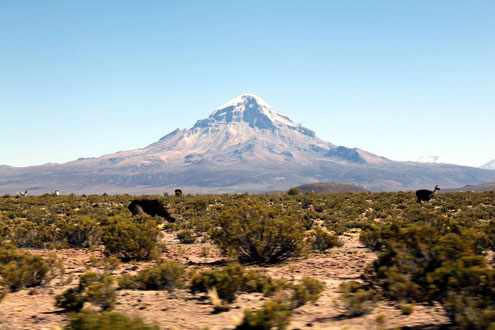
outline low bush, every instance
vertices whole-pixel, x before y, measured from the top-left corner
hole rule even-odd
[[[261,309],[257,311],[245,310],[241,324],[236,327],[237,330],[261,330],[278,329],[282,330],[288,327],[292,313],[289,307],[276,301],[266,301]]]
[[[290,305],[291,309],[294,309],[304,305],[310,302],[315,303],[319,298],[321,293],[324,289],[324,283],[317,279],[312,277],[303,277],[300,283],[292,284],[291,289],[293,290],[293,294],[290,299],[291,303]]]
[[[223,213],[216,222],[217,228],[210,231],[210,236],[215,244],[226,254],[237,255],[240,261],[267,263],[274,263],[301,254],[306,243],[304,239],[305,233],[305,229],[297,215],[284,215],[278,210],[256,202],[251,202],[247,203],[241,203],[237,208],[233,208]]]
[[[166,261],[168,262],[161,263],[155,266],[148,267],[138,272],[136,276],[133,276],[126,274],[119,279],[119,286],[124,289],[156,290],[165,290],[172,291],[175,289],[184,287],[186,275],[186,270],[184,266],[174,261]]]
[[[159,238],[162,236],[156,221],[146,216],[130,218],[116,217],[109,218],[104,225],[103,230],[104,233],[102,239],[105,249],[105,255],[113,255],[125,260],[149,260],[158,257],[162,248],[159,243]]]
[[[400,304],[438,302],[442,304],[451,320],[459,327],[477,329],[495,327],[495,270],[487,265],[486,259],[481,253],[489,247],[485,232],[475,229],[475,223],[469,219],[462,223],[447,218],[433,217],[428,224],[418,222],[405,225],[401,227],[395,225],[375,230],[376,236],[382,238],[382,251],[363,276],[368,285],[380,288],[383,296]]]
[[[12,246],[7,244],[0,244],[0,284],[13,292],[21,289],[25,287],[32,287],[42,285],[48,283],[57,276],[62,275],[64,271],[61,261],[53,254],[45,259],[38,255],[33,255],[26,251],[19,250]]]
[[[379,295],[375,292],[373,290],[367,289],[360,283],[353,281],[348,281],[350,282],[345,282],[340,285],[339,290],[340,293],[338,301],[350,316],[357,316],[369,313],[373,309],[375,305],[377,300],[379,299]]]
[[[191,279],[189,289],[190,287],[191,292],[208,292],[209,289],[215,288],[218,296],[222,300],[230,303],[234,301],[238,293],[242,291],[247,291],[249,287],[248,284],[253,280],[253,276],[245,277],[244,268],[238,264],[232,264],[217,270],[208,270],[193,274]]]
[[[69,319],[69,324],[64,328],[68,330],[105,330],[109,329],[116,330],[159,330],[159,326],[146,324],[140,317],[136,316],[132,317],[119,312],[109,312],[97,313],[93,311],[85,310],[81,312],[72,314]]]
[[[116,300],[115,287],[113,277],[105,274],[101,274],[94,272],[88,272],[80,275],[78,287],[66,289],[63,293],[56,296],[56,301],[55,306],[63,309],[66,311],[80,311],[83,307],[84,303],[87,302],[99,307],[105,311],[111,310],[115,306]]]
[[[88,216],[84,216],[79,218],[68,220],[59,221],[57,226],[58,230],[57,235],[71,247],[76,248],[86,248],[100,243],[102,234],[102,230],[97,221],[97,220]]]
[[[320,227],[315,227],[311,232],[309,237],[311,244],[312,249],[322,252],[334,247],[342,246],[342,243],[337,235],[334,235]]]
[[[180,242],[184,244],[191,244],[195,243],[197,238],[195,233],[193,230],[189,229],[183,229],[183,230],[178,231],[176,235]]]

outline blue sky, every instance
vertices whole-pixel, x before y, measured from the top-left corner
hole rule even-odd
[[[0,164],[23,166],[65,161],[144,147],[177,128],[191,128],[196,120],[205,118],[217,107],[243,93],[256,94],[297,123],[314,130],[319,137],[335,144],[360,148],[396,160],[414,160],[425,155],[440,155],[458,164],[479,166],[495,158],[495,0],[401,1],[127,1],[0,1]]]

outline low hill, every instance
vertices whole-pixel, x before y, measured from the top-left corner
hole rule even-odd
[[[295,187],[299,191],[304,193],[308,192],[323,193],[349,193],[347,192],[357,193],[368,192],[368,190],[356,185],[340,183],[314,183],[310,184],[306,184]]]
[[[449,189],[444,189],[443,192],[466,192],[470,191],[474,192],[495,191],[495,181],[492,181],[487,183],[476,185],[467,185],[463,187],[459,188]]]

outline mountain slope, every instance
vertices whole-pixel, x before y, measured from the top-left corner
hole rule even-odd
[[[491,170],[495,170],[495,159],[492,160],[485,164],[480,167],[480,168],[485,169]]]
[[[187,192],[205,193],[284,190],[308,182],[338,182],[358,185],[370,190],[406,190],[439,184],[443,187],[458,187],[463,185],[487,182],[495,179],[495,171],[444,164],[427,164],[411,162],[395,162],[357,148],[349,148],[321,140],[309,129],[294,123],[285,115],[275,110],[256,95],[243,94],[213,111],[208,118],[198,120],[192,128],[173,131],[145,148],[105,155],[95,158],[80,159],[63,164],[54,164],[22,168],[4,167],[0,168],[0,193],[12,193],[26,189],[33,193],[51,192],[57,189],[64,193],[124,193],[159,193],[180,187]]]
[[[310,184],[306,184],[295,187],[299,192],[306,193],[310,192],[327,194],[330,193],[350,193],[348,192],[356,193],[360,193],[367,192],[367,190],[361,187],[355,185],[338,183],[314,183]]]
[[[486,183],[477,185],[467,185],[463,187],[459,188],[447,189],[442,192],[480,192],[491,191],[495,191],[495,181],[494,181]]]

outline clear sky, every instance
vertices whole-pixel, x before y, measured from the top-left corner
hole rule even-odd
[[[196,120],[205,118],[217,107],[243,93],[254,93],[295,122],[315,131],[319,137],[334,144],[360,148],[396,160],[415,160],[424,155],[439,155],[455,163],[479,166],[495,158],[495,0],[386,0],[216,1],[109,1],[41,1],[0,1],[0,164],[23,166],[66,161],[144,147],[177,128],[191,128]]]

